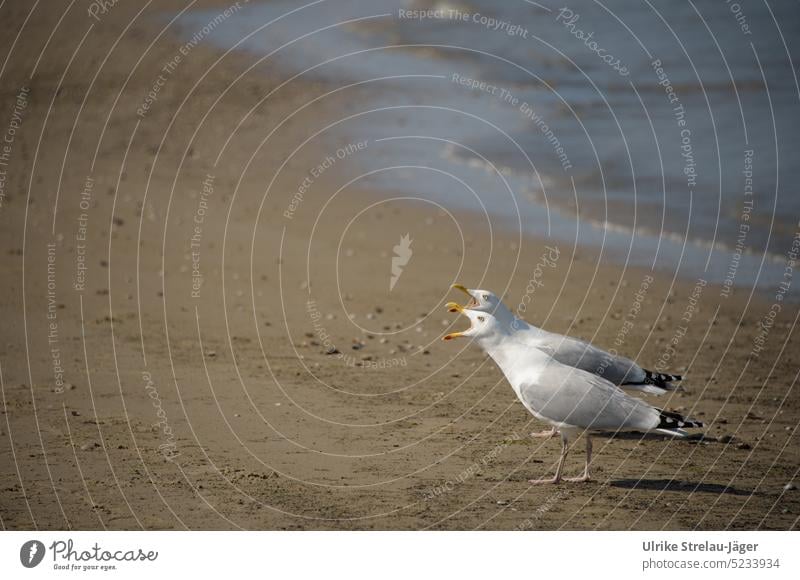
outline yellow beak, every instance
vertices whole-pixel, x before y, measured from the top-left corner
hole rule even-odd
[[[448,302],[446,306],[449,312],[456,312],[463,313],[464,307],[455,302]],[[464,336],[464,332],[455,332],[445,335],[441,340],[448,341],[460,337]],[[454,284],[451,288],[457,289],[463,292],[472,298],[472,297],[468,290],[465,286],[458,284]]]
[[[442,340],[447,341],[463,336],[463,332],[455,332],[445,335],[442,339]]]
[[[450,312],[462,312],[464,308],[454,302],[447,302],[446,306]],[[469,291],[466,287],[460,284],[453,284],[451,288],[459,290],[465,293],[472,301],[472,296]]]

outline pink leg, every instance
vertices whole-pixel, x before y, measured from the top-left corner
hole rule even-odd
[[[563,469],[568,451],[568,440],[562,435],[562,447],[561,454],[555,475],[551,478],[547,479],[535,479],[529,480],[529,483],[536,485],[539,484],[556,484],[561,481]]]
[[[554,427],[549,430],[544,430],[540,432],[536,432],[529,434],[534,438],[550,438],[554,437],[558,434],[558,430]]]
[[[590,434],[589,436],[588,432],[585,434],[586,438],[586,458],[585,469],[583,475],[578,477],[570,478],[566,478],[565,481],[574,482],[586,482],[591,481],[589,469],[591,460],[592,452],[592,444]]]

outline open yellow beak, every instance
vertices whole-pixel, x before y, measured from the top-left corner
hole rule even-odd
[[[459,290],[463,292],[469,297],[469,301],[465,307],[460,307],[463,311],[463,308],[472,308],[473,306],[477,306],[477,302],[468,289],[464,286],[460,284],[453,284],[451,288]],[[453,303],[448,303],[448,308],[450,308],[450,304],[455,304]],[[449,310],[452,312],[453,310]],[[462,310],[458,310],[459,312]]]
[[[445,305],[449,312],[454,312],[463,313],[464,308],[456,302],[449,302]],[[463,332],[455,332],[445,335],[441,340],[447,341],[463,336]],[[466,288],[460,285],[454,285],[453,288],[457,288],[465,292],[466,292]]]
[[[446,306],[449,312],[462,312],[463,307],[454,302],[447,302]],[[450,287],[459,290],[465,293],[471,299],[472,297],[467,288],[460,284],[454,284]]]

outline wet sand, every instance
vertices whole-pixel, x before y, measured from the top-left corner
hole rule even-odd
[[[493,219],[346,185],[358,166],[358,144],[324,148],[311,136],[346,111],[357,110],[357,94],[314,99],[332,89],[321,83],[289,83],[273,63],[215,52],[202,44],[180,53],[185,41],[166,30],[163,14],[184,8],[179,2],[161,2],[157,11],[119,3],[96,22],[82,10],[36,10],[27,22],[4,69],[0,130],[5,130],[23,88],[29,88],[16,123],[0,212],[4,290],[0,298],[3,417],[0,421],[0,524],[7,529],[796,529],[800,499],[792,485],[798,472],[797,308],[768,295],[722,297],[720,288],[610,264],[603,256],[518,235]],[[685,391],[650,401],[706,421],[705,438],[683,441],[635,437],[604,439],[595,444],[595,483],[532,488],[526,481],[552,471],[560,443],[527,437],[544,426],[530,419],[493,363],[466,342],[443,343],[440,336],[467,323],[444,310],[444,302],[463,298],[448,287],[455,282],[503,293],[510,308],[525,304],[527,321],[612,347],[652,368],[686,374]],[[3,6],[3,44],[6,54],[26,19],[28,5]],[[408,232],[412,252],[390,292],[393,247]],[[566,464],[570,474],[582,468],[581,441]],[[761,321],[775,311],[774,323],[764,332]],[[229,4],[200,2],[224,10]]]

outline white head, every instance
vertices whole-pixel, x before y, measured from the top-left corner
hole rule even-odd
[[[516,318],[512,311],[507,308],[502,302],[499,297],[489,290],[477,289],[469,289],[460,284],[456,284],[452,287],[461,291],[470,296],[470,301],[463,307],[470,310],[492,314],[500,324],[507,325],[513,324]],[[448,308],[452,311],[457,311],[451,306],[456,303],[448,303]]]
[[[464,308],[454,303],[449,303],[448,308],[452,311],[456,311],[466,316],[470,321],[470,327],[464,331],[450,333],[444,336],[443,340],[447,341],[463,337],[475,339],[481,347],[487,348],[500,341],[506,336],[506,330],[499,322],[496,317],[489,313],[472,309]]]

